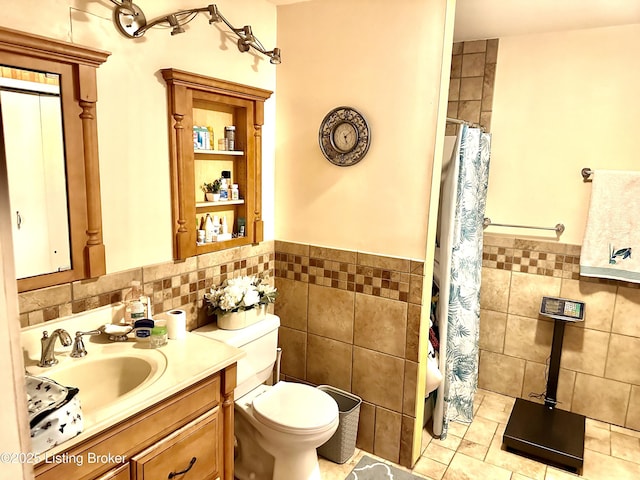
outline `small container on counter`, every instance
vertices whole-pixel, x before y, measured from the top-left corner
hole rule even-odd
[[[151,330],[150,343],[150,348],[157,348],[166,345],[168,340],[168,334],[167,325],[165,320],[156,320],[154,326]]]

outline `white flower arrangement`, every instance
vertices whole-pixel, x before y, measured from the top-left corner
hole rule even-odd
[[[221,314],[248,310],[272,303],[274,303],[277,296],[277,289],[268,283],[268,277],[247,276],[243,276],[225,280],[220,286],[211,288],[209,293],[204,295],[205,303],[207,304],[209,313]]]

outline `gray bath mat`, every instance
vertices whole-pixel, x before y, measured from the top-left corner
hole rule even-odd
[[[423,480],[422,478],[415,476],[410,473],[403,471],[388,464],[364,455],[345,480]]]

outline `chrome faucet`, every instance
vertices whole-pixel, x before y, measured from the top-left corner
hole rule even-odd
[[[82,337],[85,335],[98,335],[102,333],[100,330],[94,330],[85,332],[78,331],[76,332],[75,339],[73,345],[72,352],[70,356],[74,358],[81,358],[87,355],[88,351],[87,353]]]
[[[59,362],[55,357],[54,351],[56,338],[60,338],[60,343],[64,346],[70,346],[72,343],[71,337],[67,331],[63,329],[57,329],[52,332],[50,336],[46,330],[43,333],[41,340],[41,357],[39,365],[41,367],[49,367],[54,365]]]

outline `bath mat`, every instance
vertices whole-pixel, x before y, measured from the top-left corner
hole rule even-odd
[[[345,480],[424,480],[420,477],[415,476],[408,472],[406,472],[386,463],[364,455],[346,478]]]

